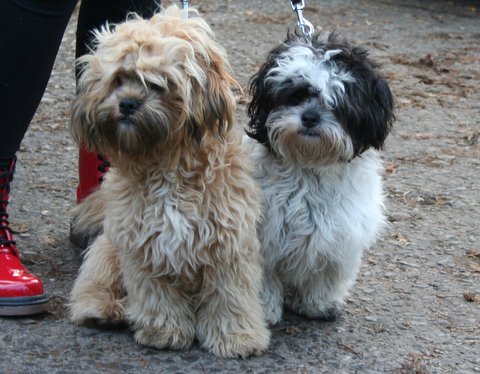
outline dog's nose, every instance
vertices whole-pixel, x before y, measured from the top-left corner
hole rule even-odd
[[[135,99],[130,98],[126,98],[121,100],[119,104],[119,108],[120,112],[124,115],[129,115],[133,114],[137,110],[140,105],[139,101]]]
[[[301,117],[302,123],[303,126],[307,128],[312,128],[318,125],[320,121],[320,116],[318,112],[312,110],[308,110],[303,113]]]

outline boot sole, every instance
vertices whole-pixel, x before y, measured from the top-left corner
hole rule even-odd
[[[47,312],[48,308],[48,303],[49,299],[47,295],[40,295],[42,296],[24,297],[4,298],[0,298],[0,316],[23,316],[30,315],[39,314]]]

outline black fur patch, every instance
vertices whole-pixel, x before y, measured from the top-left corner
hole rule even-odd
[[[347,71],[354,77],[355,82],[345,82],[346,98],[333,111],[338,120],[351,137],[355,147],[355,156],[371,147],[378,149],[383,147],[386,137],[390,133],[394,118],[394,108],[395,100],[387,82],[380,72],[377,64],[368,58],[368,52],[362,48],[352,46],[348,43],[339,39],[337,34],[331,33],[326,38],[316,34],[310,47],[314,53],[322,57],[327,50],[339,50],[343,51],[330,57],[338,66]],[[269,114],[278,107],[284,105],[295,105],[295,97],[308,95],[308,82],[304,85],[293,86],[291,81],[285,80],[285,89],[278,90],[274,95],[266,78],[270,70],[276,67],[278,58],[292,47],[300,44],[307,46],[301,37],[289,33],[286,40],[281,44],[269,52],[266,61],[257,73],[250,79],[250,93],[252,98],[247,107],[247,112],[250,118],[247,134],[271,150],[266,123]]]

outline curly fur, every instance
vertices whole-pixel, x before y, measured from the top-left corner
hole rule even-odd
[[[230,86],[235,85],[225,52],[214,40],[212,31],[193,9],[188,19],[183,19],[181,10],[173,5],[147,21],[136,17],[110,30],[106,28],[97,33],[98,45],[93,53],[80,60],[84,65],[78,96],[73,105],[71,130],[75,139],[93,150],[108,154],[113,164],[100,190],[85,201],[92,213],[96,213],[92,201],[105,199],[103,232],[90,247],[73,288],[70,300],[71,319],[79,325],[93,320],[116,324],[122,315],[132,326],[138,343],[158,348],[182,349],[190,346],[196,336],[203,348],[223,357],[243,357],[264,352],[269,342],[269,335],[260,301],[261,269],[256,227],[261,216],[261,194],[251,174],[252,168],[238,130],[233,127],[235,101]],[[86,217],[75,222],[89,225]]]
[[[290,34],[285,42],[270,52],[265,63],[251,81],[252,100],[248,107],[250,122],[247,134],[254,139],[252,157],[257,166],[255,176],[263,191],[266,207],[265,220],[260,224],[259,235],[265,263],[264,268],[265,278],[262,295],[268,322],[274,324],[282,319],[285,288],[292,288],[293,295],[289,305],[293,311],[311,318],[331,319],[335,317],[357,275],[363,251],[374,243],[385,224],[381,173],[382,165],[377,149],[382,147],[393,123],[393,96],[377,65],[368,58],[364,50],[341,41],[334,35],[314,38],[311,45]]]

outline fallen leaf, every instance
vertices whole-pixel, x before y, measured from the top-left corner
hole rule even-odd
[[[296,334],[302,332],[302,330],[300,328],[292,326],[287,326],[285,329],[285,333],[291,335]]]
[[[396,172],[398,168],[398,166],[396,164],[392,163],[388,163],[386,164],[385,165],[385,171],[388,173],[392,173],[392,174]]]
[[[471,270],[475,272],[476,272],[480,273],[480,264],[470,262],[465,266]]]
[[[418,133],[414,135],[415,139],[418,140],[426,140],[431,138],[431,135],[430,134],[422,133]]]
[[[480,295],[472,293],[466,293],[463,295],[464,299],[468,302],[471,302],[480,303]]]
[[[480,260],[480,252],[471,251],[467,251],[466,256],[467,254],[467,257],[475,258],[479,258]]]
[[[11,228],[13,233],[18,234],[26,233],[31,230],[30,229],[25,223],[19,222],[10,222],[10,228]]]
[[[400,233],[397,233],[396,235],[395,233],[393,237],[400,242],[404,243],[408,243],[408,241],[404,235]]]
[[[341,348],[347,351],[352,353],[357,356],[361,355],[360,354],[352,348],[342,343],[338,342],[337,345]]]

